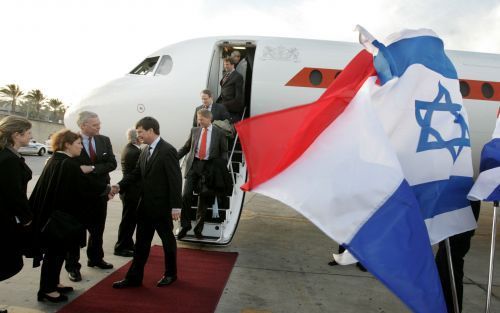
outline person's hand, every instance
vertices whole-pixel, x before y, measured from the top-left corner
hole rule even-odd
[[[178,221],[180,218],[181,213],[181,209],[179,208],[173,208],[172,211],[172,218],[174,221]]]
[[[94,169],[94,167],[93,166],[85,165],[81,165],[80,167],[83,173],[86,174],[91,173]]]
[[[120,190],[120,186],[117,184],[112,186],[111,187],[111,191],[113,194],[114,195],[118,194]]]
[[[111,187],[110,191],[108,195],[108,200],[109,200],[113,199],[115,195],[119,193],[120,187],[119,189],[119,185],[115,185],[111,186]]]

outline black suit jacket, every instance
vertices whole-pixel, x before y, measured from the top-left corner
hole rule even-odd
[[[221,103],[225,106],[230,113],[236,113],[241,114],[244,108],[243,97],[243,83],[244,81],[242,75],[235,70],[230,74],[228,79],[222,84],[223,79],[220,82],[221,88],[221,92],[216,102]]]
[[[77,159],[81,165],[94,165],[95,169],[90,175],[91,179],[95,180],[99,183],[105,182],[108,184],[110,183],[110,179],[109,172],[115,170],[117,166],[117,162],[114,154],[110,140],[108,137],[101,135],[97,135],[93,137],[95,142],[96,151],[96,159],[95,163],[92,162],[85,148],[82,151],[80,155]]]
[[[149,150],[144,148],[141,152],[138,163],[133,171],[125,176],[119,183],[120,189],[125,192],[139,180],[141,183],[141,198],[138,213],[138,215],[152,219],[166,219],[171,222],[171,208],[182,208],[182,200],[181,196],[182,188],[182,176],[175,148],[161,138],[148,162],[147,158]]]
[[[212,115],[212,122],[215,120],[223,120],[230,119],[230,117],[229,113],[224,105],[220,103],[212,103],[211,111]],[[196,107],[193,120],[193,127],[194,127],[198,126],[197,119],[197,113],[202,107],[203,109],[203,105],[199,105],[201,106]]]
[[[128,143],[124,148],[122,151],[121,155],[121,159],[122,171],[124,176],[127,174],[131,173],[135,168],[141,152],[141,149],[135,145],[131,143]]]
[[[129,142],[122,151],[121,156],[121,161],[123,177],[124,177],[128,174],[132,173],[136,166],[138,162],[141,153],[141,149]],[[133,186],[129,188],[123,199],[132,199],[136,204],[140,194],[140,181]]]
[[[211,140],[209,150],[209,160],[219,158],[227,160],[228,146],[228,142],[227,138],[223,132],[216,127],[212,125],[212,129]],[[191,130],[190,136],[182,148],[178,151],[177,155],[180,160],[184,155],[188,154],[186,165],[186,177],[191,168],[195,157],[196,149],[199,139],[201,135],[202,127],[193,127]]]

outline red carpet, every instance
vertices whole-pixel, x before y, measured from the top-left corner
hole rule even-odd
[[[195,313],[214,312],[237,257],[237,253],[218,252],[179,248],[177,256],[178,280],[169,286],[160,288],[156,287],[156,282],[163,276],[164,267],[162,246],[153,246],[145,270],[145,275],[142,287],[117,290],[112,288],[113,282],[124,278],[131,262],[126,264],[94,286],[76,299],[57,312],[62,313],[116,313],[120,312],[155,313],[165,312],[174,313],[182,312],[189,313]]]

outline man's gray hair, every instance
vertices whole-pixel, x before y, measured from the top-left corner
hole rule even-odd
[[[128,129],[126,134],[129,142],[130,143],[136,144],[137,142],[137,132],[135,128],[131,128],[129,129]]]
[[[237,50],[234,50],[233,52],[232,50],[231,57],[237,56],[241,57],[241,53]]]
[[[79,113],[77,121],[77,124],[80,128],[88,119],[92,118],[96,118],[99,116],[95,113],[90,111],[83,111]]]
[[[212,119],[213,117],[212,112],[209,110],[205,108],[203,108],[197,111],[197,115],[207,118]]]

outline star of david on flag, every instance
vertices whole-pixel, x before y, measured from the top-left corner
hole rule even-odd
[[[415,113],[417,122],[421,128],[421,132],[417,148],[417,152],[435,149],[447,149],[450,153],[454,161],[458,158],[463,147],[470,147],[470,141],[467,123],[460,113],[462,105],[458,103],[452,103],[449,91],[439,82],[438,86],[439,91],[436,97],[432,102],[428,102],[417,100],[415,102]],[[448,140],[444,139],[440,131],[432,126],[432,118],[434,112],[447,112],[455,117],[455,122],[460,128],[460,137],[454,138]]]

